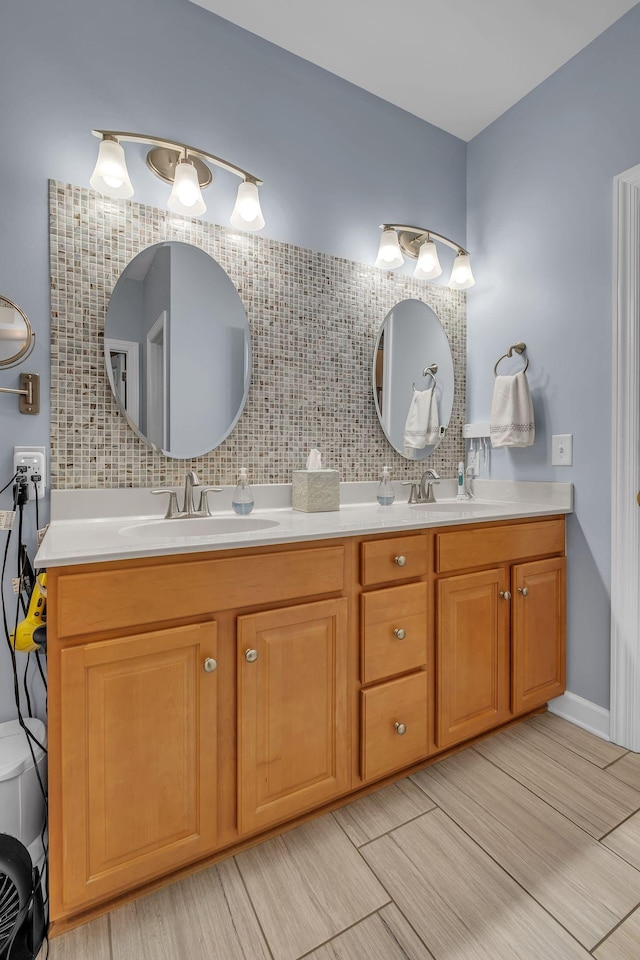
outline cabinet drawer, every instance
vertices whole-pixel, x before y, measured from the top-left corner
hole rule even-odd
[[[415,674],[385,683],[361,692],[361,767],[363,780],[373,780],[425,758],[428,752],[427,737],[427,675],[423,671]],[[399,734],[396,724],[405,724],[406,730],[403,735]]]
[[[421,582],[377,591],[361,595],[362,649],[362,683],[367,683],[415,669],[425,664],[427,659],[427,585]]]
[[[242,556],[113,569],[102,571],[63,574],[58,578],[57,634],[61,639],[108,629],[114,630],[149,623],[206,615],[212,612],[341,591],[344,587],[344,546],[335,546]]]
[[[528,523],[519,523],[511,525],[478,527],[472,530],[462,530],[436,534],[436,572],[446,572],[506,562],[529,557],[565,552],[565,527],[564,518]]]
[[[422,576],[427,572],[427,541],[425,537],[416,536],[364,542],[361,547],[361,581],[363,586],[367,586]]]

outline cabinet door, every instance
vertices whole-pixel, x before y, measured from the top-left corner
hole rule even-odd
[[[566,562],[564,558],[553,558],[519,565],[513,568],[512,683],[513,713],[521,713],[533,709],[565,691],[565,574]]]
[[[478,573],[443,579],[438,582],[437,637],[436,641],[437,683],[436,741],[439,748],[450,746],[506,721],[509,715],[509,657],[508,636],[510,603],[499,595],[508,588],[506,573],[501,568]]]
[[[374,780],[425,758],[428,753],[427,708],[427,673],[419,672],[378,685],[361,692],[362,743],[361,756],[361,769],[363,781]]]
[[[347,700],[347,601],[342,598],[238,617],[238,665],[239,687],[238,710],[238,820],[241,835],[280,821],[326,802],[349,789],[349,742]]]
[[[121,891],[201,855],[216,846],[216,670],[204,671],[205,661],[216,656],[216,624],[206,623],[71,647],[61,651],[61,797],[52,797],[52,806],[61,805],[55,820],[63,825],[63,836],[51,841],[55,857],[60,856],[63,904],[53,905],[58,916],[70,908]]]

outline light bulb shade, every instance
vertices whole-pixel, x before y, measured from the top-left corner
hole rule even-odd
[[[175,169],[175,177],[172,190],[167,205],[171,211],[188,216],[197,216],[207,211],[202,195],[195,166],[187,160],[183,159],[178,162]]]
[[[375,264],[376,267],[384,269],[394,269],[403,265],[404,261],[400,247],[396,231],[392,229],[388,229],[383,231],[380,242],[379,250]]]
[[[129,176],[123,147],[115,140],[103,139],[100,144],[98,158],[89,182],[95,190],[103,195],[113,198],[130,198],[134,192]]]
[[[265,222],[261,209],[257,183],[250,181],[244,181],[239,184],[235,205],[230,218],[231,223],[235,228],[251,231],[256,231],[264,228]]]
[[[472,273],[469,254],[459,252],[454,261],[449,283],[449,287],[453,289],[466,289],[474,285],[475,281]]]
[[[418,279],[433,279],[441,275],[442,271],[435,242],[432,240],[426,240],[420,247],[417,264],[413,276]]]

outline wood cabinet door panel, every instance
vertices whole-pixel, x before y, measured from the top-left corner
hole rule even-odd
[[[347,696],[347,600],[337,599],[238,617],[238,794],[239,832],[243,834],[282,820],[327,801],[349,789],[349,742]],[[255,651],[255,659],[247,661],[246,650]]]
[[[508,589],[505,572],[501,568],[485,572],[444,579],[438,582],[437,636],[436,642],[437,680],[436,743],[441,748],[451,746],[505,721],[509,715],[509,662],[508,633],[510,602],[500,597],[500,592]]]
[[[512,571],[513,618],[512,631],[512,708],[514,713],[526,712],[563,693],[565,689],[565,582],[566,560],[561,557],[518,565]]]
[[[61,653],[62,725],[62,818],[65,826],[62,841],[63,901],[68,908],[116,892],[205,853],[214,847],[217,826],[216,803],[215,749],[203,751],[200,745],[202,733],[216,741],[216,672],[204,673],[203,660],[216,657],[216,624],[207,623],[63,649]]]

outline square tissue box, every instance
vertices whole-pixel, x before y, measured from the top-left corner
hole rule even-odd
[[[339,474],[337,470],[329,469],[321,469],[319,470],[294,470],[292,482],[292,506],[294,510],[305,512],[325,512],[339,510]]]

